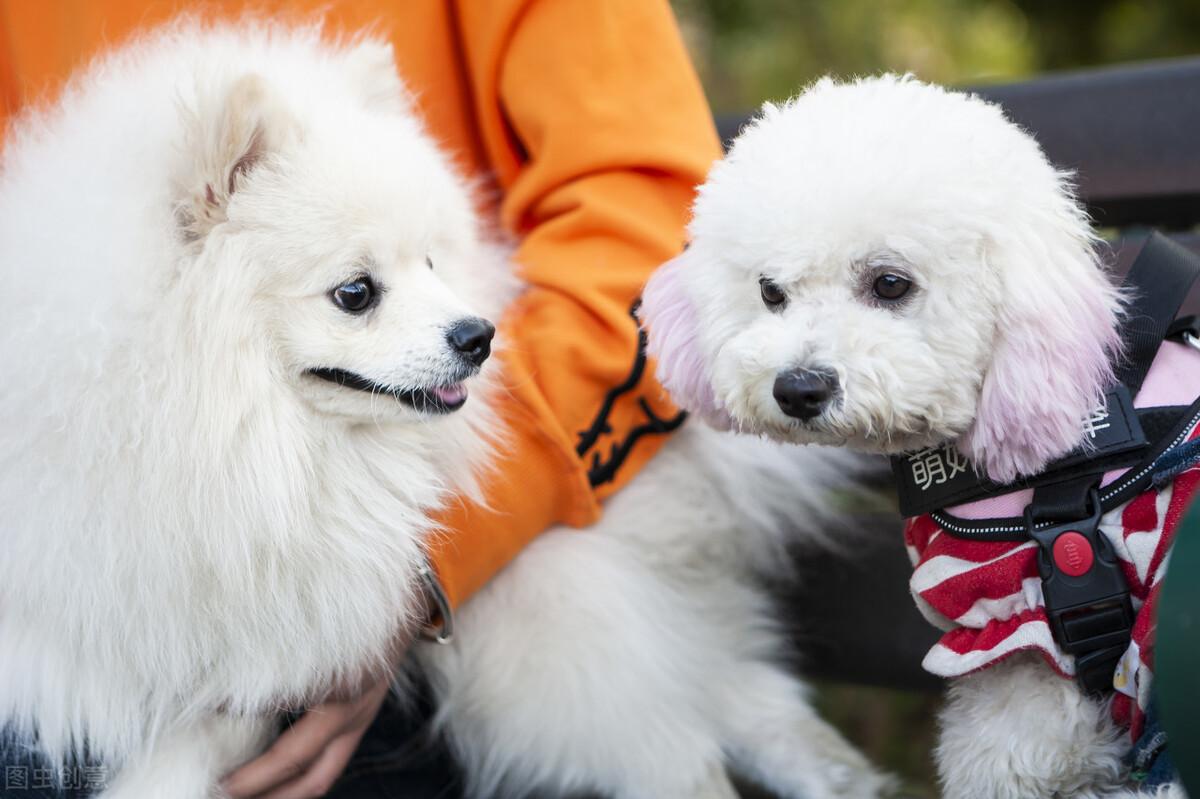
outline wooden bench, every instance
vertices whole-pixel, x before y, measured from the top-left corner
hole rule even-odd
[[[1163,229],[1199,252],[1200,246],[1200,57],[1055,75],[1026,82],[972,89],[982,96],[1003,105],[1010,117],[1037,137],[1053,164],[1076,172],[1079,191],[1100,231],[1112,242],[1111,260],[1117,274],[1125,273],[1148,226]],[[797,585],[784,589],[781,599],[791,608],[795,635],[810,674],[834,680],[937,691],[939,683],[920,669],[920,660],[939,634],[917,612],[906,587],[911,570],[902,544],[900,519],[895,513],[876,513],[855,520],[862,531],[844,554],[807,556]],[[727,142],[747,120],[744,116],[718,118],[718,127]],[[880,463],[881,492],[889,492],[886,464]],[[1200,294],[1194,291],[1184,309],[1200,309]]]

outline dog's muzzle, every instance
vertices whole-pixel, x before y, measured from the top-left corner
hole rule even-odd
[[[773,387],[773,395],[780,408],[787,416],[806,421],[814,418],[821,414],[835,395],[839,386],[837,376],[830,371],[809,369],[795,369],[778,374]]]

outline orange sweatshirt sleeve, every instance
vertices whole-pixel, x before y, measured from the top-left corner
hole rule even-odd
[[[485,152],[503,192],[501,221],[521,239],[515,262],[529,289],[502,322],[510,347],[502,359],[511,393],[504,414],[514,435],[487,494],[489,508],[463,504],[444,519],[451,533],[439,541],[435,560],[454,604],[469,596],[543,530],[557,522],[583,527],[600,517],[600,500],[626,483],[657,450],[677,413],[653,379],[653,366],[639,365],[637,328],[629,312],[651,270],[680,251],[693,191],[721,150],[711,116],[666,0],[463,0],[457,5],[459,30],[474,98],[474,109]]]

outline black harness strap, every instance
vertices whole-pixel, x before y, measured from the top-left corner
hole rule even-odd
[[[1032,500],[1029,507],[1034,522],[1074,520],[1088,517],[1092,510],[1090,506],[1090,493],[1098,487],[1098,476],[1092,473],[1064,482],[1053,483],[1035,488]]]

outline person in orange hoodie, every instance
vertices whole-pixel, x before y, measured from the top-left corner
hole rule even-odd
[[[710,113],[666,0],[333,0],[269,0],[249,5],[254,13],[308,19],[320,13],[332,34],[370,27],[393,42],[397,62],[433,134],[468,173],[486,178],[493,199],[487,210],[518,243],[514,259],[529,288],[501,322],[511,346],[501,355],[509,389],[502,412],[512,435],[483,505],[463,503],[447,511],[434,559],[438,580],[450,605],[461,604],[540,532],[558,522],[582,528],[600,518],[602,501],[629,481],[682,419],[645,365],[631,308],[651,270],[680,251],[693,191],[721,151]],[[98,51],[178,13],[179,0],[59,0],[43,3],[0,0],[0,130],[23,106],[51,97],[64,78]],[[302,717],[262,756],[232,774],[225,784],[232,796],[295,797],[323,795],[342,771],[379,708],[387,689],[382,682],[349,699],[329,702]],[[242,0],[219,0],[197,7],[201,15],[234,19],[245,11]]]

